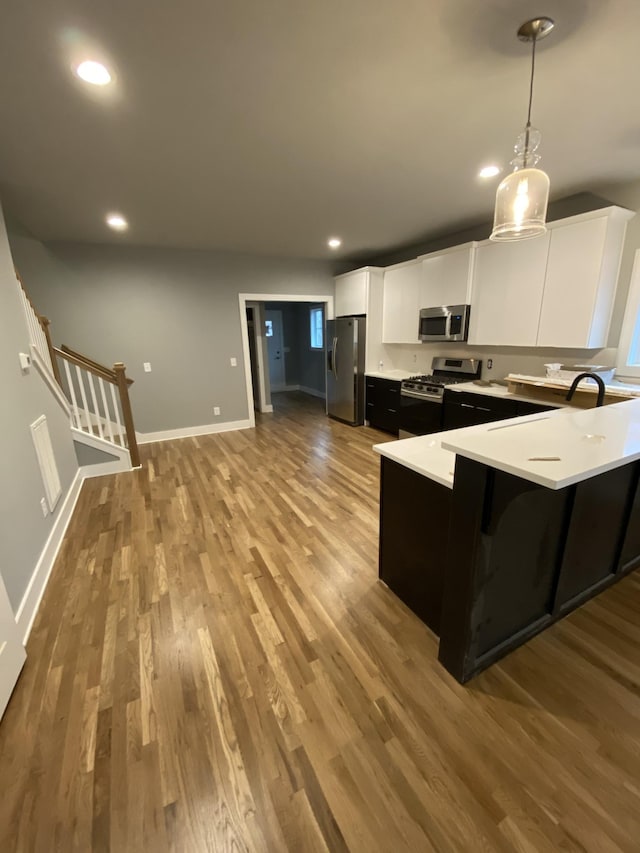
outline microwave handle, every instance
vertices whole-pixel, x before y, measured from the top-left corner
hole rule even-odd
[[[445,334],[447,338],[450,338],[451,330],[451,314],[449,311],[446,316],[446,321]]]

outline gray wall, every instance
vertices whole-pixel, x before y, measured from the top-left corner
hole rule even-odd
[[[311,350],[310,343],[310,308],[315,307],[325,308],[325,306],[314,304],[299,307],[298,318],[300,347],[299,354],[299,383],[301,387],[317,391],[325,395],[325,351]]]
[[[0,410],[0,433],[2,440],[0,459],[0,567],[13,609],[18,608],[78,466],[74,452],[68,418],[34,367],[26,373],[21,372],[17,353],[29,351],[27,328],[15,285],[14,265],[6,235],[4,221],[0,210],[0,384],[4,398]],[[45,493],[29,426],[44,413],[46,417],[64,493],[51,516],[43,518],[39,501]]]
[[[116,461],[118,457],[114,455],[80,442],[74,441],[74,451],[79,465],[82,466],[96,465]]]
[[[334,286],[329,263],[205,251],[68,244],[43,245],[13,224],[9,233],[18,266],[43,312],[51,318],[54,342],[66,344],[106,364],[122,360],[134,381],[131,396],[137,430],[144,433],[248,418],[238,293],[334,294]],[[143,373],[142,364],[151,361],[152,373]],[[215,405],[222,407],[219,419],[212,414]],[[230,357],[238,358],[238,367],[230,367]]]

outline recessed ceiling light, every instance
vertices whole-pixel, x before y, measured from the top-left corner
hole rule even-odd
[[[499,166],[493,165],[489,165],[482,168],[479,173],[479,177],[484,178],[490,178],[495,176],[499,174],[501,170]]]
[[[342,241],[341,239],[336,237],[333,237],[328,240],[328,246],[332,249],[337,249],[342,245]]]
[[[128,228],[128,221],[121,215],[116,213],[107,215],[106,222],[111,229],[118,231],[126,231]]]
[[[76,67],[76,75],[86,82],[98,86],[103,86],[111,83],[111,76],[107,68],[99,62],[88,60],[82,62]]]

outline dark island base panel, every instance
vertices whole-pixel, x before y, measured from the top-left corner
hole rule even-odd
[[[381,479],[379,578],[426,623],[435,633],[439,635],[444,583],[448,525],[451,511],[452,490],[387,459],[382,458]]]
[[[458,456],[450,520],[440,632],[439,660],[456,679],[463,683],[640,565],[640,463],[633,463],[560,490],[552,490]]]
[[[440,638],[439,661],[462,684],[640,565],[640,463],[634,463],[561,490],[552,490],[458,456],[453,491],[390,460],[382,458],[380,518],[380,577]]]

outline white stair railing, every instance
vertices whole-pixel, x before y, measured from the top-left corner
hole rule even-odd
[[[20,300],[22,304],[28,330],[30,344],[37,352],[46,367],[54,378],[59,379],[56,366],[52,356],[52,350],[48,333],[48,320],[37,313],[30,300],[19,278],[16,281]]]
[[[23,307],[32,352],[36,365],[58,397],[67,412],[71,410],[72,426],[81,432],[128,451],[132,467],[140,466],[138,448],[128,390],[133,381],[127,378],[124,364],[118,363],[109,368],[67,347],[56,348],[52,345],[48,320],[36,311],[17,275],[18,294]],[[59,360],[63,365],[63,374],[59,368]]]
[[[133,382],[126,377],[124,364],[118,363],[111,369],[64,347],[54,349],[54,356],[62,361],[63,368],[62,387],[70,403],[73,428],[129,451],[132,466],[137,467],[140,462],[127,387]]]

